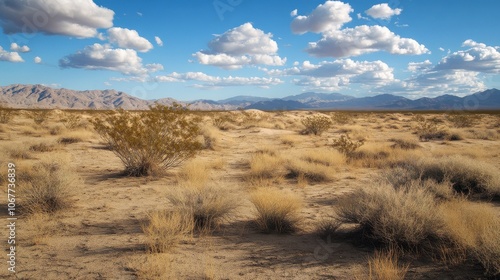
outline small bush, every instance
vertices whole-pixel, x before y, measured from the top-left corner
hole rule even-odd
[[[423,120],[419,118],[419,122],[416,128],[416,133],[421,141],[440,140],[444,140],[446,139],[448,135],[447,131],[437,125],[437,123],[429,120],[425,120],[425,117]]]
[[[37,109],[30,111],[29,115],[37,125],[41,125],[45,123],[49,118],[52,112],[51,110]]]
[[[442,222],[438,213],[438,209],[433,194],[417,186],[409,186],[397,189],[389,185],[381,184],[355,190],[352,194],[344,196],[338,201],[336,213],[341,222],[357,224],[364,237],[385,244],[412,249],[432,250],[428,246],[437,238],[442,230]]]
[[[113,149],[114,153],[121,159],[125,166],[125,173],[131,176],[145,176],[159,173],[167,169],[177,166],[187,159],[192,157],[202,147],[197,139],[199,128],[196,122],[188,118],[187,110],[179,105],[175,104],[171,107],[159,105],[150,108],[150,110],[139,114],[121,110],[108,114],[104,119],[98,118],[93,121],[95,129]]]
[[[193,221],[195,230],[196,229],[203,232],[209,232],[216,228],[221,221],[229,217],[238,206],[237,201],[232,193],[223,188],[211,186],[207,186],[203,187],[195,187],[180,189],[171,192],[167,195],[167,199],[173,204],[175,209],[181,213],[185,213]]]
[[[185,213],[177,211],[155,211],[148,214],[147,218],[148,222],[141,227],[146,236],[146,240],[145,244],[149,253],[165,253],[173,250],[180,240],[193,231],[194,227],[193,220]]]
[[[331,117],[333,122],[339,125],[344,125],[350,123],[352,120],[351,116],[347,113],[343,112],[336,112]]]
[[[74,129],[80,126],[81,124],[82,119],[78,112],[71,112],[73,113],[66,112],[61,120],[64,125],[67,129]]]
[[[356,141],[352,140],[348,134],[344,134],[339,137],[341,138],[335,139],[333,140],[332,147],[336,149],[347,156],[351,155],[354,152],[360,147],[364,144],[364,140],[358,140]]]
[[[277,233],[289,233],[297,230],[298,216],[301,206],[301,201],[299,197],[292,193],[288,193],[272,189],[258,189],[251,194],[251,201],[257,210],[257,214],[256,222],[258,229],[266,233],[276,232]]]
[[[12,119],[14,115],[14,110],[2,104],[0,104],[0,123],[6,124],[10,122]]]
[[[328,130],[332,125],[332,122],[330,118],[324,115],[316,115],[312,116],[309,116],[303,119],[302,123],[305,127],[303,134],[309,134],[320,135],[324,132]]]
[[[447,120],[453,124],[454,126],[458,128],[469,127],[473,126],[476,122],[478,118],[475,116],[470,114],[466,114],[456,113],[457,114],[453,114],[447,115]]]
[[[23,187],[21,188],[22,192],[19,196],[23,199],[21,203],[22,209],[30,213],[52,213],[70,207],[72,204],[73,189],[77,187],[79,180],[76,174],[71,169],[67,168],[68,164],[57,160],[41,161],[31,168],[31,173],[26,175],[22,182]]]

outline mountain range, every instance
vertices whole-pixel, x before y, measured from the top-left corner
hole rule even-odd
[[[433,98],[424,97],[414,100],[405,97],[389,94],[384,94],[368,97],[357,98],[337,93],[320,93],[310,92],[274,99],[264,97],[246,96],[237,96],[219,101],[207,100],[199,100],[188,102],[180,102],[170,98],[166,98],[154,100],[144,100],[116,90],[94,90],[78,91],[61,88],[53,88],[42,85],[24,85],[17,84],[0,87],[0,103],[13,108],[48,108],[71,109],[112,109],[121,108],[129,110],[143,110],[156,103],[170,105],[175,102],[190,106],[194,110],[224,110],[247,109],[274,110],[318,109],[363,110],[471,110],[500,109],[500,90],[492,89],[462,97],[446,94]]]

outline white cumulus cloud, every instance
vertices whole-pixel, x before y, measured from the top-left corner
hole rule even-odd
[[[24,61],[20,55],[16,52],[11,52],[5,51],[0,45],[0,61],[15,62],[24,62]]]
[[[284,65],[286,58],[282,58],[277,55],[278,45],[272,38],[272,34],[263,32],[262,30],[254,28],[250,22],[229,30],[221,35],[216,35],[216,37],[208,43],[209,50],[200,51],[194,54],[200,64],[211,65],[227,69],[238,69],[246,65],[254,65],[258,64],[271,65]]]
[[[83,50],[67,56],[58,61],[61,68],[76,68],[92,70],[107,70],[120,72],[126,75],[141,76],[164,68],[158,64],[149,64],[145,66],[143,65],[142,60],[134,49],[116,49],[112,48],[108,45],[102,45],[97,43],[86,47]]]
[[[256,86],[265,88],[283,83],[283,81],[277,78],[249,77],[236,77],[230,76],[226,77],[214,76],[208,75],[202,72],[194,72],[180,73],[174,72],[168,75],[156,76],[155,79],[158,82],[188,82],[186,81],[203,82],[194,86],[201,88],[215,88],[219,87],[240,86]]]
[[[109,42],[116,44],[122,48],[128,48],[136,50],[140,52],[147,52],[153,48],[153,45],[146,39],[140,36],[136,30],[132,30],[125,28],[114,27],[109,29],[108,30],[108,38]]]
[[[43,61],[42,60],[39,56],[36,56],[34,59],[34,63],[39,64]]]
[[[155,37],[155,41],[158,46],[163,46],[163,42],[160,37],[156,36]]]
[[[0,24],[5,34],[24,33],[43,33],[53,35],[64,35],[85,38],[94,37],[98,34],[97,29],[102,28],[109,28],[113,26],[114,11],[97,5],[91,0],[78,1],[66,0],[0,0]]]
[[[296,9],[294,9],[290,14],[291,17],[294,17],[298,15],[298,10]]]
[[[308,16],[302,16],[302,15],[295,17],[291,24],[292,31],[297,34],[303,34],[307,32],[311,32],[318,33],[333,30],[340,29],[342,25],[352,20],[349,14],[354,11],[349,4],[339,1],[326,1],[326,3],[318,5]]]
[[[367,85],[375,85],[379,86],[391,83],[395,80],[392,68],[382,61],[356,61],[349,59],[342,59],[333,61],[324,61],[316,64],[306,61],[291,68],[280,70],[273,70],[267,71],[269,75],[280,76],[302,76],[302,78],[292,80],[297,85],[304,86],[312,90],[316,89],[329,91],[336,90],[349,85],[353,83]]]
[[[30,49],[29,47],[25,45],[26,46],[20,46],[16,43],[11,43],[10,47],[11,51],[25,53],[30,51]]]
[[[373,18],[378,19],[389,19],[393,16],[396,15],[400,15],[402,11],[403,10],[398,8],[394,9],[390,8],[390,6],[386,3],[381,3],[383,4],[378,4],[373,6],[369,9],[365,11],[365,13]]]
[[[444,70],[448,69],[472,71],[486,73],[500,73],[500,47],[496,46],[488,46],[482,43],[478,43],[470,39],[463,42],[463,47],[468,47],[468,49],[455,52],[447,55],[440,61],[436,67],[437,70]]]
[[[420,44],[415,40],[410,38],[402,38],[392,32],[386,27],[377,25],[373,26],[362,25],[351,28],[347,28],[328,33],[323,35],[322,39],[317,42],[311,42],[306,50],[309,54],[320,57],[344,57],[353,56],[380,51],[385,51],[394,54],[405,54],[418,55],[430,52],[424,45]]]

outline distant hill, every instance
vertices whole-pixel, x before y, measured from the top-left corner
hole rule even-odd
[[[249,109],[272,110],[321,109],[366,110],[457,110],[500,109],[500,89],[491,89],[463,97],[446,94],[433,98],[426,97],[412,100],[405,97],[388,94],[384,94],[368,97],[356,98],[338,93],[320,93],[308,92],[276,99],[272,99],[264,97],[244,96],[237,96],[219,101],[207,100],[197,100],[190,102],[180,102],[170,98],[166,98],[155,100],[144,100],[116,90],[94,90],[78,91],[60,88],[53,88],[41,85],[22,85],[16,84],[0,87],[0,102],[14,108],[49,108],[72,109],[112,109],[121,108],[129,110],[145,110],[155,103],[170,105],[175,102],[185,105],[189,105],[192,110],[234,110],[240,108]]]

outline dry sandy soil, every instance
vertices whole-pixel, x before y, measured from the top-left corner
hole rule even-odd
[[[210,166],[209,183],[226,188],[228,193],[235,193],[239,206],[230,218],[223,221],[215,231],[209,234],[196,234],[187,237],[170,253],[153,255],[148,253],[144,244],[146,238],[141,227],[146,221],[147,212],[172,207],[166,197],[167,192],[180,187],[178,175],[182,166],[170,170],[163,177],[141,178],[120,176],[123,166],[117,156],[104,145],[103,141],[90,125],[72,129],[65,128],[59,123],[61,112],[54,112],[47,123],[38,126],[24,112],[20,112],[9,124],[0,124],[1,173],[6,174],[6,162],[15,162],[17,176],[21,176],[31,164],[45,158],[66,157],[72,170],[79,176],[80,182],[74,186],[74,205],[66,210],[39,217],[22,214],[19,209],[16,225],[16,274],[8,273],[6,261],[8,228],[1,227],[0,233],[3,252],[0,279],[141,279],[145,278],[170,279],[352,279],[367,266],[367,259],[375,253],[372,246],[345,238],[331,238],[325,241],[317,236],[316,227],[323,219],[334,216],[334,206],[339,197],[358,188],[369,186],[380,177],[385,167],[383,161],[371,163],[351,162],[332,167],[332,179],[322,182],[300,182],[292,178],[282,178],[266,187],[288,190],[299,195],[302,199],[298,232],[288,234],[263,234],[253,226],[255,210],[249,199],[249,193],[256,188],[255,183],[246,179],[249,172],[249,161],[258,149],[271,150],[285,157],[301,151],[305,153],[315,149],[334,149],[327,145],[346,130],[355,139],[366,139],[360,150],[390,149],[392,139],[411,139],[422,147],[399,155],[400,159],[417,154],[430,157],[452,154],[459,154],[500,167],[500,121],[496,115],[484,115],[473,127],[456,129],[465,139],[458,141],[441,140],[420,142],[414,133],[416,124],[412,113],[350,113],[351,124],[336,124],[320,136],[299,134],[303,128],[300,119],[315,113],[305,112],[264,113],[253,111],[247,112],[217,113],[231,115],[232,121],[222,131],[212,126],[213,113],[204,113],[202,126],[209,126],[215,142],[213,149],[204,149],[193,160],[206,162]],[[448,266],[427,257],[406,255],[399,262],[410,265],[405,279],[485,279],[482,268],[474,262],[467,262],[458,266]],[[47,152],[27,151],[29,146],[41,142],[54,145],[54,150]],[[4,181],[2,191],[0,218],[7,224],[6,185]],[[77,137],[79,141],[67,144],[57,143],[63,137]],[[446,119],[443,114],[426,114],[426,118]],[[92,116],[84,115],[83,122]],[[27,154],[18,154],[23,148]],[[450,127],[446,121],[440,125]],[[497,206],[497,202],[486,202]]]

